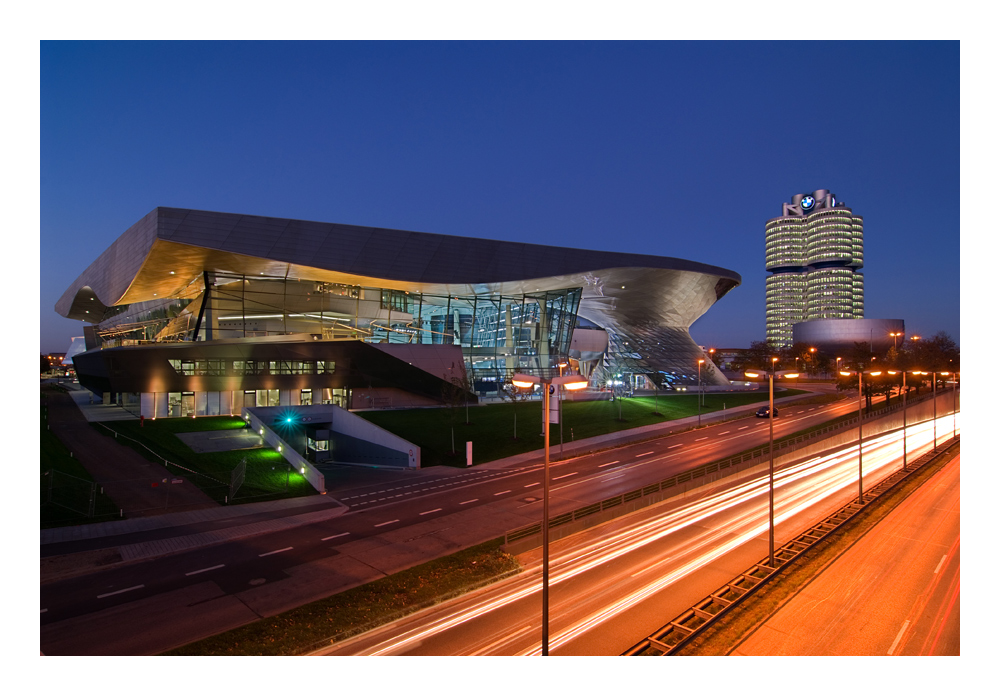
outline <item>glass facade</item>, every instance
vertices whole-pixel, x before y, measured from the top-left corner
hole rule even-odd
[[[96,329],[103,348],[183,340],[204,341],[304,334],[323,340],[358,340],[367,342],[401,344],[444,344],[460,346],[465,357],[467,373],[478,391],[491,391],[513,372],[554,369],[567,358],[582,291],[581,287],[512,295],[443,295],[328,283],[295,278],[206,273],[194,299],[111,308]],[[332,374],[335,368],[333,361],[253,361],[235,359],[171,360],[170,364],[180,375],[265,375]],[[257,405],[266,405],[258,394]]]
[[[864,317],[863,275],[858,271],[863,265],[863,220],[842,204],[837,204],[833,195],[824,190],[813,192],[812,196],[800,195],[793,197],[793,203],[784,205],[784,216],[767,221],[765,228],[765,265],[770,274],[766,282],[766,338],[779,347],[791,346],[792,342],[792,324],[819,319],[851,319]]]

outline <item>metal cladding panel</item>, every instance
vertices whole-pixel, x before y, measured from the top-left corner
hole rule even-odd
[[[806,343],[827,353],[852,351],[855,343],[868,343],[876,353],[883,353],[893,346],[893,340],[889,332],[905,333],[905,324],[903,319],[822,319],[792,324],[793,342]]]

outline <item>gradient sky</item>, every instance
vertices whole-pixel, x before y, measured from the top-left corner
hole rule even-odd
[[[693,339],[705,346],[740,347],[764,338],[764,226],[794,194],[826,188],[865,219],[866,317],[904,319],[909,333],[947,332],[959,343],[959,43],[942,42],[41,42],[41,351],[64,352],[83,324],[58,316],[53,307],[68,285],[124,231],[156,206],[173,206],[684,258],[735,270],[744,281],[691,327]]]

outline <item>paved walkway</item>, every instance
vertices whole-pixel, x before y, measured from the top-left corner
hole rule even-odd
[[[130,448],[99,432],[89,423],[73,399],[73,395],[54,390],[46,391],[47,423],[51,430],[89,472],[105,492],[128,517],[135,517],[219,506],[189,480],[179,484],[168,483],[176,477],[160,465],[150,462]]]

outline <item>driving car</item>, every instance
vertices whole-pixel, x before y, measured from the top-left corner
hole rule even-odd
[[[769,406],[761,406],[756,412],[756,417],[767,418],[769,415]],[[774,416],[776,419],[779,415],[779,411],[776,407],[774,410]]]

